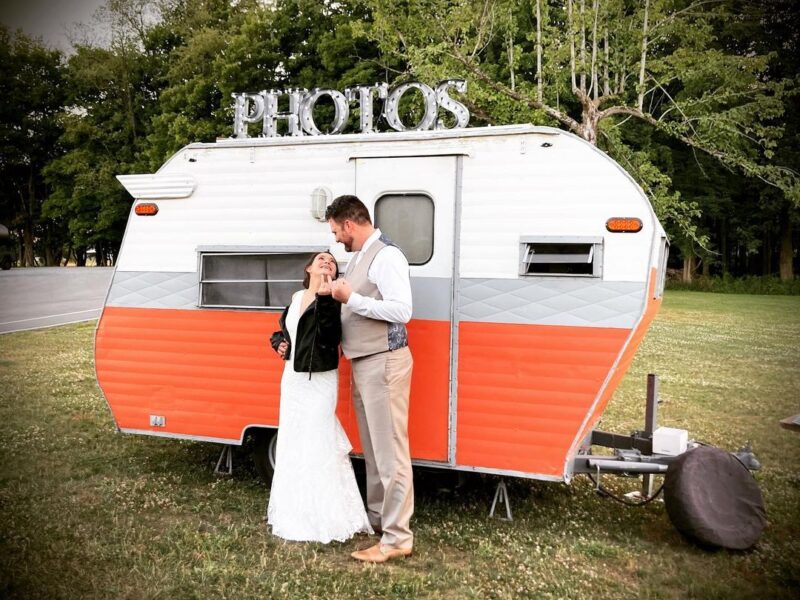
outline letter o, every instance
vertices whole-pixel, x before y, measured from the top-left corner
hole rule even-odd
[[[385,102],[385,113],[388,124],[397,131],[415,130],[414,131],[431,129],[437,117],[437,106],[435,94],[432,88],[424,84],[417,82],[408,82],[397,87],[390,93]],[[423,95],[425,103],[425,112],[422,118],[417,124],[412,127],[406,127],[401,121],[399,115],[399,106],[400,100],[404,93],[412,88],[420,90]]]
[[[331,89],[316,89],[304,97],[300,105],[299,115],[302,128],[310,135],[323,135],[314,122],[313,113],[314,108],[317,102],[322,96],[326,95],[330,96],[334,104],[335,110],[335,114],[330,134],[337,134],[341,133],[346,125],[349,114],[349,108],[348,103],[345,97],[341,92]]]

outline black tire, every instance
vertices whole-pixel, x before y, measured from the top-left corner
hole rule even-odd
[[[10,256],[4,256],[0,262],[0,268],[3,270],[10,270],[13,262]]]
[[[253,433],[254,441],[252,457],[256,470],[263,481],[269,485],[274,474],[275,447],[277,440],[276,431],[260,429]]]
[[[766,513],[761,492],[755,479],[746,467],[732,454],[711,446],[701,446],[682,455],[671,464],[666,472],[664,484],[664,496],[666,509],[672,523],[683,535],[705,547],[744,550],[753,546],[759,539],[766,524]]]

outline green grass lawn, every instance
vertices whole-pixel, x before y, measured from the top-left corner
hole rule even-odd
[[[624,433],[642,427],[646,372],[657,372],[661,378],[660,424],[690,429],[690,436],[733,451],[749,439],[765,468],[757,474],[766,500],[769,524],[760,543],[749,552],[705,551],[685,541],[672,527],[661,502],[629,509],[597,495],[588,480],[579,476],[571,486],[513,479],[509,486],[515,520],[510,523],[486,518],[497,478],[472,474],[458,491],[447,474],[416,472],[415,556],[411,559],[382,566],[360,565],[348,553],[369,543],[368,537],[331,545],[285,543],[269,535],[262,520],[268,491],[249,466],[244,448],[235,453],[235,476],[223,478],[212,475],[219,446],[116,434],[109,410],[95,382],[92,351],[93,323],[0,336],[0,597],[25,598],[415,598],[600,598],[796,598],[800,587],[800,435],[779,428],[778,419],[800,412],[800,297],[715,295],[671,290],[624,383],[605,412],[602,429]],[[637,481],[606,477],[603,482],[619,493],[637,488]]]

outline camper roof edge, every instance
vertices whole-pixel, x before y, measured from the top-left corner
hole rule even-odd
[[[312,136],[298,136],[239,138],[225,138],[212,143],[200,142],[187,145],[184,149],[203,149],[229,147],[273,146],[305,144],[354,143],[368,142],[440,139],[455,139],[467,137],[476,137],[525,134],[537,133],[547,135],[560,135],[565,131],[551,127],[526,124],[524,125],[491,126],[471,128],[362,134],[362,133]]]

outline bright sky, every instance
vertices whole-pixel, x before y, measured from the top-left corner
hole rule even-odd
[[[71,32],[73,36],[79,31],[75,28],[77,23],[92,24],[92,16],[97,9],[104,4],[106,0],[0,0],[0,22],[9,27],[12,31],[20,28],[29,35],[42,38],[46,45],[68,52],[71,46],[69,38]]]

